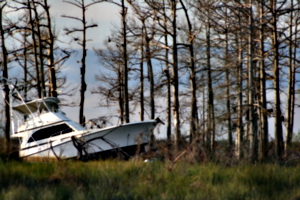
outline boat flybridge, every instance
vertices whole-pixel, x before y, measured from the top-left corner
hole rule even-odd
[[[149,142],[153,130],[161,121],[158,119],[133,123],[128,123],[110,127],[92,129],[86,129],[81,125],[69,119],[59,108],[60,99],[53,97],[49,97],[22,103],[12,108],[19,114],[17,131],[11,135],[14,138],[19,138],[20,142],[19,157],[29,159],[33,158],[58,159],[65,159],[78,158],[82,159],[111,156],[120,153],[126,156],[134,155],[137,151],[143,149]]]

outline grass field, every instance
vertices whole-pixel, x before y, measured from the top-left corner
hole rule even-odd
[[[178,162],[170,170],[169,165],[170,163],[158,161],[145,163],[141,161],[120,161],[108,160],[104,161],[83,162],[75,161],[51,162],[24,162],[10,161],[8,162],[0,161],[0,199],[9,200],[37,199],[41,200],[52,199],[58,200],[59,199],[88,199],[92,200],[101,199],[171,199],[234,199],[300,199],[300,166],[294,166],[287,167],[274,164],[223,166],[219,164],[206,163],[204,164],[190,164],[182,162]]]

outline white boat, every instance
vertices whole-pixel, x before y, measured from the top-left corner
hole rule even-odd
[[[130,156],[142,150],[148,144],[154,129],[157,124],[161,122],[158,118],[155,120],[144,121],[133,123],[128,123],[110,127],[91,129],[87,129],[79,124],[67,118],[63,112],[59,108],[59,102],[58,98],[52,97],[39,99],[24,103],[13,107],[13,110],[18,112],[22,116],[16,132],[12,134],[12,138],[19,138],[20,142],[19,157],[29,159],[35,158],[58,159],[67,159],[78,158],[83,159],[111,156],[120,154],[124,156]]]

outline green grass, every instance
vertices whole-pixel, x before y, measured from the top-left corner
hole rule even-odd
[[[228,167],[211,163],[199,164],[189,164],[181,162],[176,163],[171,170],[168,167],[168,163],[158,161],[149,163],[130,161],[109,161],[81,162],[70,161],[58,162],[6,162],[0,161],[0,199],[8,200],[31,199],[45,200],[48,199],[79,199],[89,200],[104,199],[179,199],[210,199],[214,200],[239,199],[295,199],[300,198],[300,166],[285,167],[273,164],[266,164],[235,166]]]

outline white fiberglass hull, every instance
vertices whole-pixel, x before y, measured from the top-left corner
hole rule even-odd
[[[67,134],[55,136],[42,141],[28,143],[20,148],[20,157],[27,158],[47,158],[66,159],[75,158],[80,155],[78,148],[75,147],[74,143],[71,138],[73,136],[82,141],[84,141],[84,148],[82,152],[83,156],[86,154],[100,154],[103,152],[111,151],[115,151],[129,147],[135,147],[149,143],[150,136],[153,130],[158,123],[155,119],[150,121],[146,121],[135,123],[130,123],[118,126],[100,129],[92,129],[87,131],[83,131],[71,132]],[[123,152],[126,154],[128,152]]]

